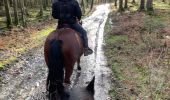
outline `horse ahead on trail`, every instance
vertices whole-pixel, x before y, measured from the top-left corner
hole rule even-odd
[[[73,68],[76,62],[77,62],[77,66],[79,70],[81,69],[80,64],[80,58],[83,53],[83,48],[82,41],[78,33],[70,28],[63,28],[55,30],[54,31],[50,33],[45,42],[44,49],[45,60],[49,70],[48,79],[51,81],[59,81],[63,82],[63,79],[65,83],[70,83],[70,78],[72,74],[73,70]],[[64,68],[65,70],[65,79],[64,76]]]
[[[75,90],[70,90],[70,91],[69,95],[65,90],[64,85],[63,87],[63,82],[66,83],[70,84],[71,83],[70,78],[72,74],[75,63],[77,62],[77,66],[78,70],[81,70],[80,63],[80,58],[83,53],[83,44],[81,39],[78,33],[70,28],[60,28],[62,29],[58,29],[50,33],[45,42],[44,49],[44,54],[46,63],[48,67],[48,74],[46,88],[49,92],[52,97],[50,98],[55,98],[50,100],[60,100],[60,99],[56,99],[56,95],[55,96],[52,94],[56,94],[56,92],[57,90],[57,93],[61,99],[61,100],[94,100],[92,99],[71,99],[73,94],[72,93],[76,94]],[[87,89],[88,87],[87,88],[83,90],[81,89],[79,89],[85,92],[89,92],[87,91],[91,89]],[[62,99],[66,97],[70,97],[66,99]],[[80,93],[76,95],[80,95],[81,92],[78,92]],[[75,95],[74,98],[76,97]],[[91,87],[90,85],[89,87]],[[65,68],[65,71],[64,70]],[[65,76],[64,74],[65,73]]]

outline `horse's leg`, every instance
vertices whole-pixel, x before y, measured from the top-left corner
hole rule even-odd
[[[46,91],[49,91],[49,71],[48,74],[46,82]]]
[[[77,61],[77,68],[80,72],[81,69],[80,62],[80,57]]]
[[[69,83],[71,83],[70,78],[73,72],[74,63],[73,65],[73,63],[71,64],[67,64],[65,67],[65,83],[71,84]]]

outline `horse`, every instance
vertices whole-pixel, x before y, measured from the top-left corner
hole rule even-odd
[[[93,77],[93,78],[89,84],[85,87],[78,87],[70,89],[64,87],[64,89],[62,84],[58,85],[58,86],[57,90],[53,93],[51,94],[50,99],[51,100],[94,100],[94,93],[95,93],[94,89],[94,85],[95,77]]]
[[[79,33],[70,28],[69,28],[65,27],[67,28],[62,28],[52,31],[47,37],[44,46],[44,53],[46,65],[48,66],[48,73],[46,86],[47,92],[48,90],[50,94],[51,93],[55,91],[54,89],[56,88],[56,84],[63,83],[63,82],[66,83],[70,84],[71,83],[70,78],[73,72],[73,68],[76,62],[77,62],[77,66],[78,70],[81,70],[80,63],[80,57],[82,56],[83,52],[83,44],[81,39]],[[65,76],[64,74],[65,71]]]

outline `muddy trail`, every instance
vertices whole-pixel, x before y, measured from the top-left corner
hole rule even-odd
[[[11,65],[8,66],[10,66],[8,70],[3,73],[1,73],[4,78],[2,84],[0,84],[0,100],[48,100],[47,97],[45,86],[47,73],[47,68],[45,64],[43,52],[43,44],[39,47],[35,48],[31,50],[25,54],[23,54],[15,64]],[[110,5],[106,4],[105,5],[101,5],[96,8],[96,11],[93,12],[91,16],[88,17],[83,20],[83,25],[88,32],[89,41],[89,45],[94,51],[95,52],[91,55],[86,57],[82,56],[81,61],[81,65],[82,69],[81,72],[77,72],[76,66],[75,68],[72,77],[72,82],[71,87],[79,87],[86,86],[88,83],[92,78],[94,76],[96,77],[95,84],[95,100],[110,100],[110,98],[108,94],[108,92],[110,88],[111,81],[110,76],[111,71],[110,70],[106,65],[106,59],[103,53],[104,53],[102,49],[103,41],[104,26],[108,16],[109,10],[109,6]]]

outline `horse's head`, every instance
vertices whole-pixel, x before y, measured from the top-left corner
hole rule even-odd
[[[68,89],[64,89],[64,91],[59,93],[57,92],[51,95],[51,100],[94,100],[94,84],[95,78],[93,78],[89,84],[85,87],[79,87],[66,90]],[[63,90],[59,90],[57,91],[61,91]],[[60,89],[62,89],[61,87]]]

